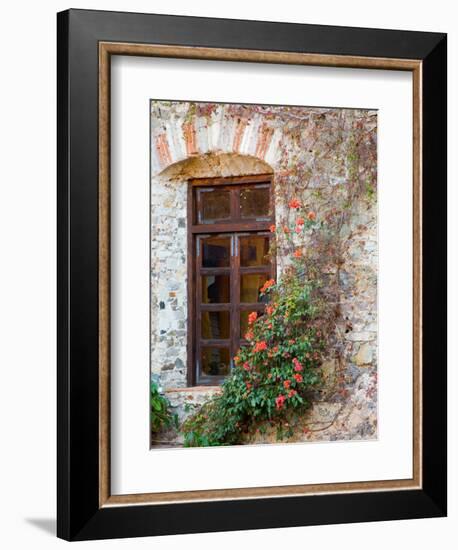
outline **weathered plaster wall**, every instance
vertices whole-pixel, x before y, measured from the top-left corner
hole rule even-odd
[[[322,368],[327,384],[315,398],[316,403],[309,413],[304,437],[311,439],[347,439],[376,437],[377,285],[376,128],[376,112],[366,110],[228,105],[160,101],[151,103],[152,127],[151,154],[151,369],[153,374],[158,375],[176,410],[183,416],[185,403],[201,402],[199,390],[183,390],[186,386],[187,250],[187,180],[193,177],[229,176],[273,172],[277,221],[288,215],[287,203],[295,196],[310,206],[329,229],[328,242],[324,247],[312,239],[307,243],[312,262],[315,250],[317,269],[333,283],[336,314],[335,347]]]

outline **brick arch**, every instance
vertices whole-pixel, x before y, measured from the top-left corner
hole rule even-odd
[[[264,117],[258,114],[252,114],[249,119],[241,116],[232,110],[230,105],[214,105],[211,112],[198,115],[190,116],[188,107],[172,102],[168,105],[152,103],[151,152],[152,176],[157,175],[172,165],[187,160],[201,157],[205,161],[206,155],[211,154],[223,157],[225,155],[243,155],[267,164],[270,172],[279,166],[279,144],[281,137],[280,129],[267,124]],[[168,113],[162,112],[169,109]]]

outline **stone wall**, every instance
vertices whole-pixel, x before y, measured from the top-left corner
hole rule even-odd
[[[307,439],[351,439],[376,437],[377,297],[376,112],[368,110],[262,106],[153,101],[151,109],[151,373],[159,377],[162,386],[181,417],[185,415],[185,403],[200,402],[209,389],[187,389],[187,185],[190,178],[272,173],[274,177],[276,218],[280,220],[288,215],[287,204],[294,196],[310,206],[329,229],[329,242],[325,246],[312,240],[308,244],[312,254],[316,246],[316,262],[324,276],[334,281],[335,289],[331,299],[336,301],[335,344],[322,368],[327,386],[314,398],[315,406],[310,410],[304,434]],[[283,267],[280,253],[278,271]]]

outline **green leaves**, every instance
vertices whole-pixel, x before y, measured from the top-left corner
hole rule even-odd
[[[151,415],[150,413],[151,433],[157,433],[164,429],[173,427],[178,428],[178,416],[170,411],[170,404],[167,398],[160,394],[157,385],[153,382],[151,382],[150,405]]]

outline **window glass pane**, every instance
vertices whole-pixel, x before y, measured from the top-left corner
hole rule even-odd
[[[230,315],[229,311],[219,311],[217,312],[201,311],[201,335],[203,339],[228,339],[230,336]]]
[[[215,237],[209,237],[203,240],[203,247],[202,254],[203,252],[202,265],[204,267],[230,267],[230,259],[231,237],[221,237],[217,236]]]
[[[241,276],[240,293],[240,301],[243,303],[250,303],[261,302],[260,289],[264,284],[268,278],[268,274],[245,274]]]
[[[231,208],[230,191],[226,190],[214,189],[216,190],[199,190],[200,208],[198,219],[200,223],[213,223],[229,219],[231,215]]]
[[[230,275],[209,275],[202,277],[202,303],[230,303]]]
[[[240,214],[241,218],[259,218],[257,217],[265,218],[270,216],[270,186],[264,187],[255,187],[243,189],[240,192]]]
[[[230,357],[229,348],[203,347],[201,356],[202,374],[210,376],[220,376],[229,374],[230,368]]]
[[[269,257],[267,256],[269,251],[269,237],[258,235],[256,236],[244,237],[240,237],[240,266],[245,267],[267,265],[269,264]]]

